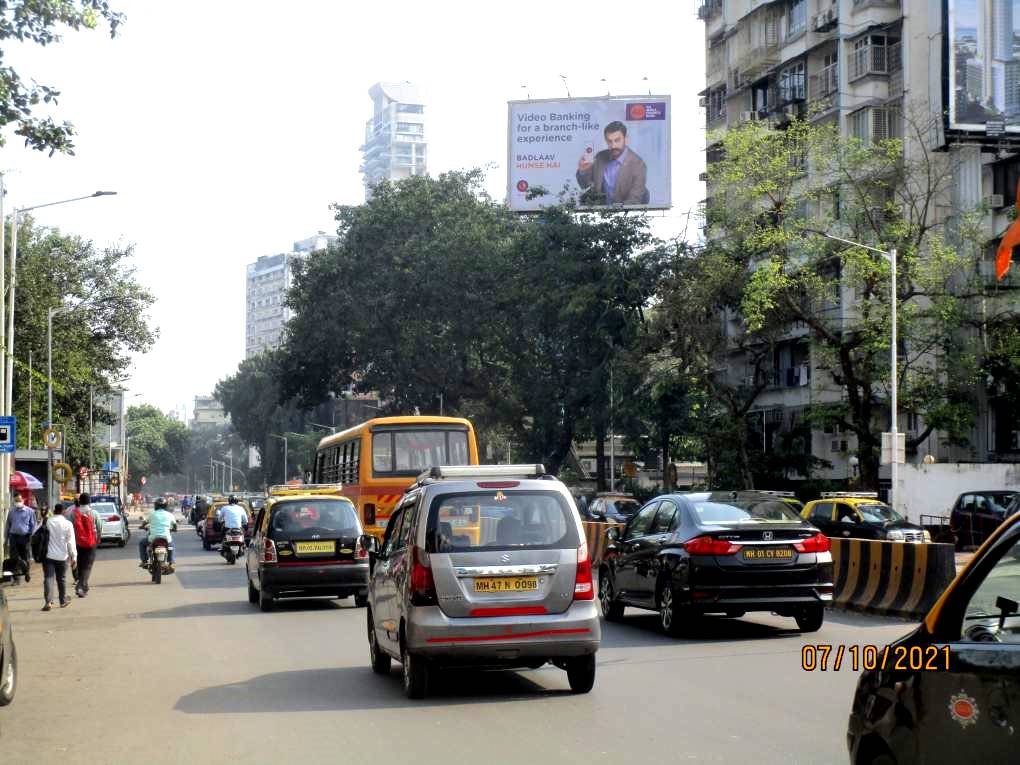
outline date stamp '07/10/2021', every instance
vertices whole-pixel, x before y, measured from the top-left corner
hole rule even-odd
[[[809,644],[803,646],[801,654],[803,671],[839,671],[843,666],[853,671],[870,670],[927,671],[947,671],[949,667],[949,646],[900,646]]]

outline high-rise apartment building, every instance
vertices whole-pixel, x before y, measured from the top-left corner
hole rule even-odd
[[[295,242],[291,253],[284,253],[259,257],[257,261],[246,266],[246,359],[256,355],[264,350],[278,348],[281,342],[284,327],[292,313],[284,304],[287,291],[292,283],[292,266],[295,259],[316,251],[325,249],[339,238],[334,234],[328,234],[320,231],[314,236]]]
[[[995,240],[1009,223],[1005,211],[1014,201],[1020,165],[1016,142],[988,148],[989,140],[964,142],[946,138],[942,106],[947,63],[941,9],[924,0],[701,0],[697,14],[706,24],[706,81],[701,100],[706,116],[708,162],[719,153],[713,137],[744,122],[765,120],[780,129],[793,118],[833,123],[845,134],[870,142],[887,138],[904,138],[908,154],[914,141],[904,128],[908,116],[933,124],[933,146],[952,168],[950,188],[938,214],[943,220],[985,205],[989,248],[972,270],[985,278],[991,271]],[[1020,57],[1014,57],[1015,36],[1012,0],[957,0],[958,21],[950,44],[955,46],[955,86],[945,94],[961,110],[988,117],[990,136],[993,122],[1020,117]],[[776,346],[766,387],[757,400],[749,423],[763,449],[803,420],[809,405],[839,402],[842,393],[811,346],[806,328],[795,328]],[[936,430],[907,460],[914,463],[929,454],[939,461],[1020,461],[1020,416],[992,395],[979,390],[974,428],[967,447],[948,442]],[[851,476],[857,437],[852,433],[814,428],[810,452],[831,462],[832,468],[816,472],[816,478],[845,479]],[[927,430],[920,417],[901,414],[898,429],[910,439]],[[737,353],[719,362],[733,381],[746,374],[746,361]],[[848,288],[835,300],[846,321],[853,321],[854,297]]]
[[[366,122],[365,141],[361,148],[363,155],[361,170],[364,177],[366,199],[371,198],[371,188],[382,180],[396,180],[427,173],[424,103],[417,87],[410,83],[389,83],[379,82],[368,90],[374,105],[372,118]]]
[[[189,426],[192,430],[197,429],[222,426],[228,423],[229,419],[221,403],[214,396],[194,396],[193,417]]]

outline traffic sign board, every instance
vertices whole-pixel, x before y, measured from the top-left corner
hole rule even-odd
[[[62,440],[60,431],[52,427],[47,427],[43,433],[43,439],[45,447],[49,450],[57,450],[61,448]]]
[[[16,439],[16,418],[12,416],[4,416],[0,418],[0,453],[12,453],[15,451]]]

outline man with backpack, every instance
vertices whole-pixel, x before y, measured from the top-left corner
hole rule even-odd
[[[92,509],[90,495],[83,492],[79,497],[77,505],[71,510],[69,519],[73,525],[77,550],[77,572],[76,592],[79,598],[84,598],[89,590],[89,580],[96,553],[96,549],[101,539],[102,521],[98,514]]]

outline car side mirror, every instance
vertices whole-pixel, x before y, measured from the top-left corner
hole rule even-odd
[[[619,528],[614,526],[606,531],[606,538],[608,542],[613,543],[618,542],[620,538],[620,532]]]
[[[359,537],[359,542],[362,548],[368,551],[370,556],[377,556],[379,552],[379,541],[375,536],[364,534]]]

